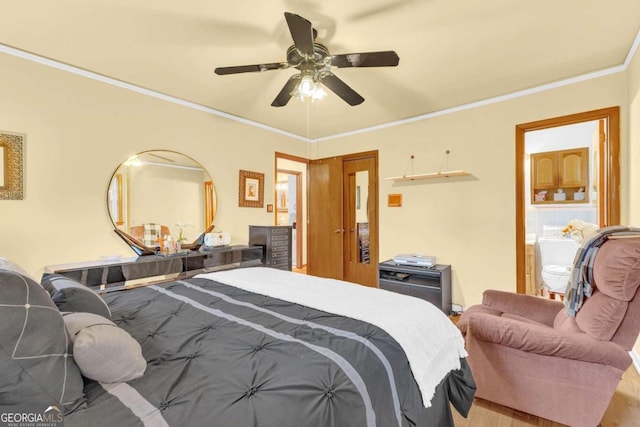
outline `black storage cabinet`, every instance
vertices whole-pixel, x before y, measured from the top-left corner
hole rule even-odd
[[[451,287],[451,265],[445,265],[437,264],[432,267],[423,267],[397,264],[392,260],[388,260],[379,264],[379,288],[419,298],[423,299],[432,303],[448,315],[451,313],[452,304]]]
[[[263,266],[291,271],[292,267],[292,226],[267,226],[249,225],[249,246],[261,246],[263,249]]]

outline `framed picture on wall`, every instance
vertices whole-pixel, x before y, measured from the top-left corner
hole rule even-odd
[[[240,170],[239,173],[239,207],[247,207],[262,208],[264,204],[264,174],[262,173]]]
[[[24,137],[17,134],[0,133],[0,200],[24,200],[23,185],[24,160],[23,143]]]

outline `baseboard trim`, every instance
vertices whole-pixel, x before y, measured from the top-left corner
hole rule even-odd
[[[639,375],[640,373],[640,354],[633,349],[630,353],[631,356],[633,361],[633,364]]]

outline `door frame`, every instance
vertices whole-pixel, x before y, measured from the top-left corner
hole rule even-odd
[[[302,205],[303,200],[302,193],[302,182],[301,175],[298,175],[296,179],[297,186],[296,193],[296,197],[301,205],[297,207],[296,220],[296,233],[297,237],[296,244],[296,268],[301,268],[305,265],[303,262],[303,241],[308,242],[307,230],[308,212],[307,207]],[[304,164],[307,180],[304,184],[307,196],[309,184],[308,180],[309,172],[309,159],[275,151],[274,162],[274,196],[273,200],[275,201],[277,196],[276,184],[278,171],[278,160],[282,159]],[[300,172],[291,170],[279,169],[285,173],[297,174]],[[274,224],[277,224],[277,210],[274,202]],[[303,211],[307,213],[307,217],[303,217]]]
[[[303,265],[302,260],[302,239],[302,234],[300,231],[307,228],[303,228],[302,201],[302,172],[293,170],[283,169],[276,168],[276,183],[277,181],[277,174],[281,174],[292,175],[296,177],[296,245],[295,249],[296,257],[296,263],[295,268],[302,268]],[[275,216],[274,221],[277,226],[277,201],[274,207],[274,212]],[[275,194],[274,200],[277,200],[277,188]]]
[[[620,180],[620,163],[619,159],[620,143],[620,107],[617,106],[516,125],[515,130],[516,156],[515,160],[516,188],[516,289],[517,293],[526,293],[525,216],[525,209],[526,203],[524,167],[525,161],[525,132],[585,122],[605,119],[607,126],[606,132],[607,138],[600,139],[599,160],[598,204],[600,227],[618,225],[620,221],[620,196],[619,192]]]

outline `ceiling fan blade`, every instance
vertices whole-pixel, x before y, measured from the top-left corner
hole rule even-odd
[[[300,16],[289,12],[285,12],[285,16],[292,38],[297,49],[299,51],[305,55],[309,56],[313,56],[314,52],[314,47],[313,43],[314,39],[314,35],[311,22]]]
[[[291,94],[294,90],[300,79],[299,73],[295,75],[291,76],[287,82],[283,87],[270,106],[277,107],[281,107],[286,105],[289,101],[291,97]]]
[[[332,91],[336,94],[346,102],[352,106],[361,104],[365,99],[361,96],[345,83],[332,73],[328,72],[321,77],[320,81]]]
[[[399,57],[395,51],[380,51],[376,52],[372,52],[354,53],[334,55],[331,58],[331,64],[336,67],[340,68],[351,67],[372,67],[397,66],[399,62]]]
[[[289,67],[289,63],[270,63],[266,64],[248,65],[239,66],[223,67],[219,67],[214,70],[215,74],[220,75],[236,74],[240,73],[253,72],[261,72],[273,70],[285,69]]]

